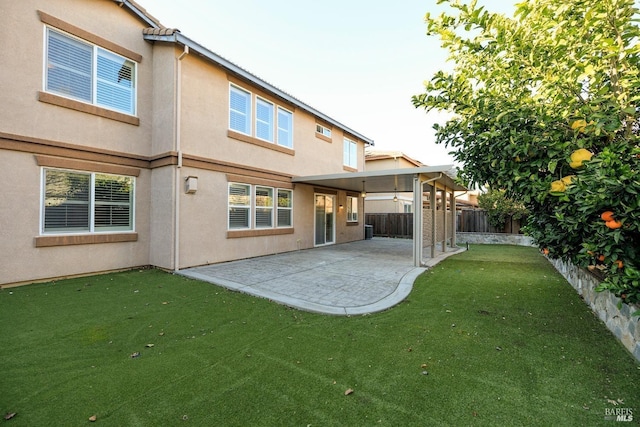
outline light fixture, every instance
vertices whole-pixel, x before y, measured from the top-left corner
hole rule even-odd
[[[363,185],[362,188],[361,197],[366,197],[365,185],[365,181],[364,180],[362,181]]]
[[[397,189],[397,188],[398,187],[394,188],[394,193],[393,202],[398,202]]]

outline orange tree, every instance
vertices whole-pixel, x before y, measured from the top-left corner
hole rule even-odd
[[[449,5],[450,10],[436,17],[426,16],[427,34],[439,37],[443,47],[449,51],[453,70],[437,72],[425,85],[425,92],[411,98],[415,107],[450,112],[453,117],[444,124],[436,126],[436,141],[452,148],[452,154],[463,166],[459,176],[466,184],[505,189],[507,197],[522,201],[531,212],[526,229],[545,253],[600,272],[604,280],[599,290],[609,289],[627,303],[640,303],[640,134],[639,130],[640,70],[640,31],[636,24],[639,16],[632,0],[602,0],[597,2],[582,0],[530,0],[517,4],[512,18],[488,12],[473,1],[467,5],[458,1],[438,0]]]

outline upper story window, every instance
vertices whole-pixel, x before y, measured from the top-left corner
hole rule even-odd
[[[316,132],[319,134],[324,136],[328,138],[331,138],[331,129],[320,124],[316,124]]]
[[[346,166],[357,169],[358,162],[357,155],[357,143],[345,137],[343,145],[343,164]]]
[[[233,131],[287,148],[293,148],[293,113],[263,98],[257,96],[231,83],[229,102],[229,129]],[[255,115],[252,109],[255,105]]]
[[[132,115],[136,115],[136,62],[67,34],[47,27],[46,33],[45,74],[45,91],[91,104]]]
[[[135,182],[133,177],[114,175],[54,169],[43,169],[43,191],[42,210],[43,214],[42,229],[43,233],[73,233],[115,231],[132,231],[134,227],[134,186]]]

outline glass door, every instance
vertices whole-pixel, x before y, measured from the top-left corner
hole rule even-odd
[[[315,196],[315,246],[333,244],[335,237],[334,238],[335,233],[334,196],[317,194]]]

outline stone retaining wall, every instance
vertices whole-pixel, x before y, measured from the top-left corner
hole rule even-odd
[[[631,315],[636,311],[640,309],[640,307],[623,304],[619,310],[617,304],[621,300],[608,291],[596,292],[595,288],[600,284],[599,280],[584,269],[563,261],[548,259],[551,263],[565,278],[583,298],[601,320],[605,323],[607,327],[633,355],[640,362],[640,317]]]
[[[524,246],[534,246],[533,241],[531,237],[520,234],[496,233],[486,233],[464,232],[456,232],[456,238],[457,244],[464,244],[468,243],[473,244],[506,244]]]

